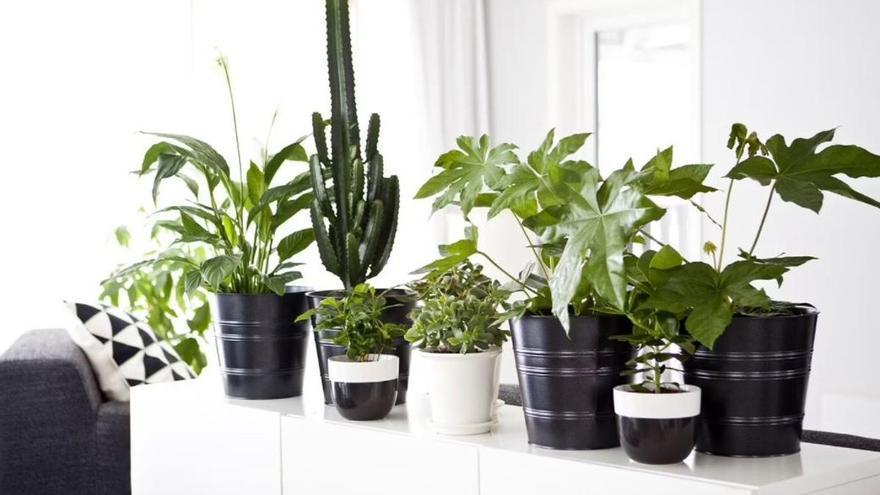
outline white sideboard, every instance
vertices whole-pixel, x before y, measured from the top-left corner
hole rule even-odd
[[[693,454],[683,463],[669,466],[646,466],[629,461],[620,448],[594,451],[555,451],[528,446],[521,408],[510,406],[499,407],[499,425],[489,434],[453,438],[432,433],[426,423],[429,413],[425,395],[411,394],[408,405],[396,407],[387,419],[370,422],[350,422],[340,418],[333,407],[324,407],[318,387],[308,387],[304,397],[269,401],[249,401],[226,399],[215,376],[192,381],[134,387],[131,406],[132,486],[134,495],[185,494],[203,493],[215,495],[370,494],[541,495],[626,494],[630,493],[723,495],[746,494],[880,494],[880,453],[808,444],[803,444],[801,454],[767,459],[735,459]]]

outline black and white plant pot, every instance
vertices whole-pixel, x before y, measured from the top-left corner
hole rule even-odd
[[[489,432],[495,422],[494,415],[498,393],[498,382],[501,352],[501,348],[492,348],[486,351],[463,354],[459,353],[441,353],[418,351],[420,357],[428,367],[429,377],[428,389],[431,412],[431,427],[435,432],[450,435],[468,435]]]
[[[307,309],[306,293],[308,289],[300,287],[290,287],[284,296],[272,294],[215,294],[215,302],[212,306],[214,330],[223,385],[227,396],[246,399],[272,399],[299,396],[302,392],[308,336],[311,330],[308,322],[295,323],[295,319]]]
[[[331,356],[328,361],[328,371],[336,408],[340,415],[349,420],[361,421],[382,419],[389,414],[395,404],[398,388],[399,358],[394,355],[380,354],[375,360],[359,362],[350,360],[346,355]]]
[[[684,385],[681,392],[652,393],[633,391],[630,385],[621,385],[614,388],[614,406],[621,445],[629,458],[642,464],[673,464],[683,461],[693,451],[700,413],[701,391],[697,386]]]
[[[333,394],[328,372],[328,359],[332,357],[345,354],[344,347],[334,344],[333,339],[338,331],[328,330],[314,333],[315,344],[325,404],[333,404]],[[385,296],[388,304],[394,306],[387,309],[382,316],[383,321],[390,323],[397,323],[409,327],[412,322],[406,317],[414,306],[414,302],[410,299],[405,291],[395,289],[387,292]],[[397,398],[397,404],[405,404],[409,375],[411,352],[410,344],[402,337],[395,340],[392,353],[399,357],[399,386]],[[323,299],[345,297],[345,292],[340,290],[328,290],[326,291],[314,291],[307,294],[309,308],[316,308]],[[313,317],[312,326],[317,323]]]
[[[684,362],[685,382],[702,388],[702,417],[696,447],[698,451],[718,455],[744,457],[765,457],[799,453],[802,426],[818,311],[810,305],[800,305],[796,314],[783,316],[735,316],[733,321],[711,350],[701,346],[692,358]]]
[[[527,315],[511,321],[513,346],[518,376],[521,390],[529,443],[537,446],[567,450],[601,449],[619,446],[613,403],[613,388],[626,382],[621,375],[627,360],[631,358],[633,350],[629,344],[609,339],[614,335],[631,333],[631,322],[625,317],[604,315],[571,317],[570,331],[568,337],[557,317],[540,315]]]

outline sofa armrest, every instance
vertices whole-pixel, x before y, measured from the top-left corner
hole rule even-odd
[[[71,493],[94,493],[94,468],[96,456],[96,419],[102,398],[88,360],[64,330],[33,330],[20,337],[0,359],[0,493],[51,493],[57,491]]]

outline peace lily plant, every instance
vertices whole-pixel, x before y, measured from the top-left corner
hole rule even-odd
[[[158,208],[153,214],[153,227],[171,236],[173,245],[197,246],[200,251],[168,249],[151,258],[114,274],[115,279],[152,267],[174,274],[179,270],[184,292],[192,295],[199,287],[215,294],[213,316],[227,395],[245,398],[271,398],[298,395],[302,387],[305,341],[295,341],[287,337],[291,332],[307,332],[303,325],[294,325],[293,321],[305,308],[305,294],[297,294],[288,284],[302,277],[292,258],[311,244],[315,238],[311,228],[292,231],[288,222],[300,211],[307,210],[313,199],[310,176],[305,164],[307,157],[301,138],[271,154],[264,148],[257,161],[243,162],[233,93],[226,58],[218,59],[228,90],[236,154],[234,167],[208,143],[192,137],[178,134],[146,133],[163,139],[146,150],[139,176],[152,176],[152,197]],[[160,194],[173,182],[184,185],[187,198],[159,207]],[[257,347],[255,336],[280,347],[281,360],[270,360]],[[292,162],[304,162],[299,174],[286,173],[285,167]],[[199,257],[188,255],[199,251]]]

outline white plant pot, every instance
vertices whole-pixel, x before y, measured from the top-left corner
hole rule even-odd
[[[501,348],[494,348],[485,352],[464,354],[452,354],[417,351],[428,366],[429,378],[428,385],[432,428],[439,433],[453,435],[465,435],[489,432],[495,422],[494,415],[498,393]]]

